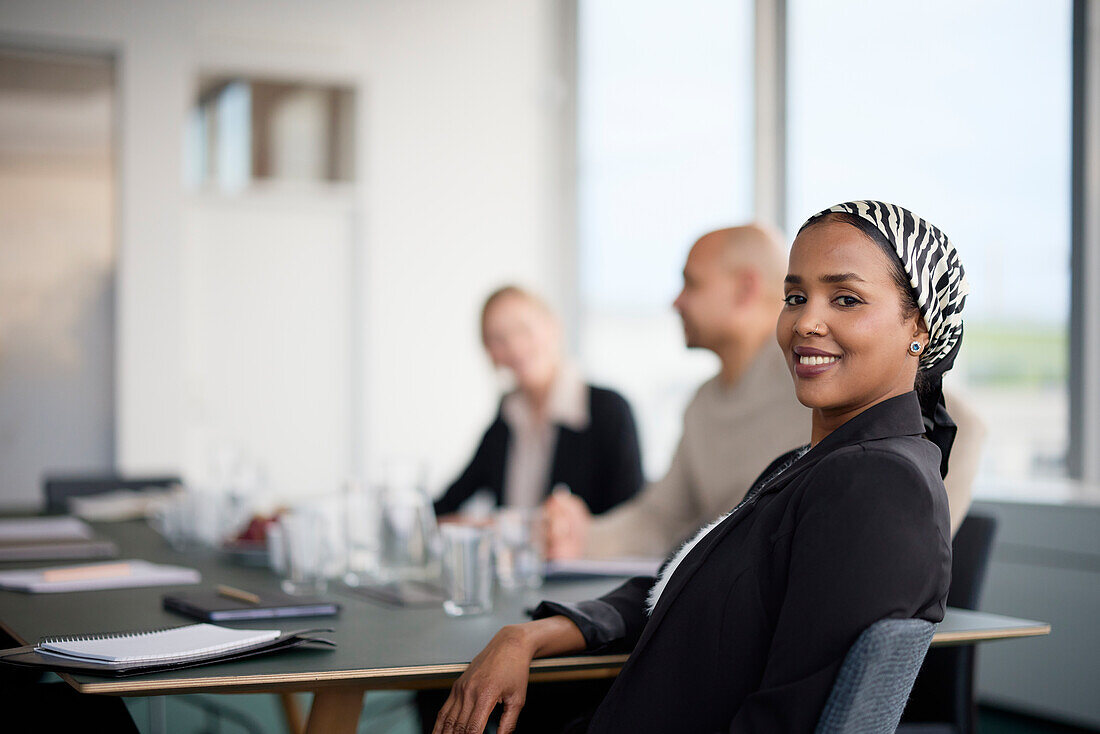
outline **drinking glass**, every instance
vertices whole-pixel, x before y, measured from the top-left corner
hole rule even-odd
[[[453,524],[447,524],[442,529],[444,587],[448,596],[442,605],[447,615],[462,616],[486,613],[492,611],[492,562],[490,533],[482,528]]]
[[[537,588],[542,586],[544,558],[541,527],[542,515],[538,508],[507,508],[498,511],[494,523],[494,543],[497,577],[501,587],[506,589]]]
[[[347,585],[356,586],[370,583],[378,572],[380,549],[380,499],[375,487],[353,480],[346,483],[344,497],[344,513],[346,548],[346,572],[344,578]]]
[[[326,522],[321,514],[307,510],[296,510],[282,514],[278,520],[279,540],[283,550],[283,572],[285,576],[280,585],[286,593],[297,595],[314,595],[324,593],[327,587],[325,572],[327,559],[325,536]]]
[[[381,494],[380,553],[380,574],[385,581],[406,580],[422,581],[439,579],[439,538],[432,504],[423,485],[423,472],[390,470]]]

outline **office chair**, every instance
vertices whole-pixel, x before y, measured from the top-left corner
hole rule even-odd
[[[884,619],[873,624],[862,633],[850,649],[843,663],[815,730],[815,734],[892,734],[895,730],[914,680],[931,642],[936,626],[931,622],[915,619]]]
[[[974,734],[977,716],[974,689],[976,645],[964,645],[934,649],[929,652],[917,678],[897,734]],[[953,541],[952,579],[948,597],[948,606],[972,610],[978,609],[997,525],[995,517],[970,513],[964,520]]]
[[[138,491],[150,488],[164,489],[180,483],[180,477],[170,475],[147,477],[136,477],[128,478],[117,475],[46,475],[43,480],[46,514],[64,514],[68,512],[68,500],[72,497],[92,495],[118,490],[129,490]]]

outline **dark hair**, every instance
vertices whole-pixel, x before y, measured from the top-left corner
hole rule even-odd
[[[855,214],[847,212],[830,212],[821,216],[812,218],[802,225],[797,234],[799,234],[811,227],[830,221],[841,222],[855,227],[882,250],[891,264],[893,279],[901,299],[902,307],[902,315],[904,320],[921,314],[916,295],[903,264],[894,247],[874,225]],[[915,382],[915,388],[919,394],[923,394],[928,386],[928,382],[922,371],[918,369]]]

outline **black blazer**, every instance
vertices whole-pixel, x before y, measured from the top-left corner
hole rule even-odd
[[[559,425],[550,474],[547,478],[543,493],[548,494],[555,485],[563,483],[584,500],[594,514],[599,514],[634,496],[641,486],[643,479],[636,427],[630,406],[622,396],[611,390],[589,386],[589,424],[584,430],[578,431]],[[453,512],[478,489],[488,489],[494,494],[498,506],[503,504],[503,485],[511,431],[498,410],[496,418],[485,433],[471,462],[435,504],[436,515]]]
[[[910,392],[875,405],[833,432],[776,478],[762,482],[762,490],[696,544],[671,577],[650,618],[642,605],[655,578],[638,577],[598,600],[572,605],[542,603],[535,615],[565,614],[578,624],[590,648],[624,645],[634,650],[591,721],[589,732],[812,732],[847,651],[862,630],[880,618],[920,618],[935,622],[943,618],[950,573],[951,547],[947,498],[939,474],[940,450],[926,439],[916,394]],[[791,455],[778,459],[760,477],[767,477]]]

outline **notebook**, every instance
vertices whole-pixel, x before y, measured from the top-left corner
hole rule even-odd
[[[211,622],[273,618],[332,616],[339,614],[340,604],[320,598],[294,596],[280,592],[271,591],[262,593],[258,604],[227,598],[215,591],[197,591],[188,593],[169,594],[163,598],[164,609]]]
[[[166,585],[196,584],[202,580],[198,570],[172,565],[156,564],[136,558],[117,562],[89,564],[0,572],[0,589],[34,593],[48,593],[126,588]]]
[[[87,540],[95,536],[92,528],[84,522],[76,518],[67,516],[57,516],[53,517],[33,517],[0,519],[0,542],[38,542],[46,540]]]
[[[107,558],[117,556],[118,550],[113,542],[96,537],[91,527],[77,518],[60,516],[56,517],[33,517],[0,519],[0,561],[40,561],[74,559]]]
[[[101,539],[75,540],[58,539],[54,540],[11,542],[0,540],[0,561],[44,561],[112,558],[118,555],[118,548],[112,541]]]
[[[38,644],[36,652],[78,661],[94,661],[112,663],[144,664],[212,656],[272,641],[281,634],[281,630],[239,630],[208,624],[196,624],[164,630],[120,635],[48,639]]]
[[[277,630],[239,630],[208,624],[196,624],[182,627],[144,632],[76,637],[47,638],[34,645],[0,651],[0,663],[65,672],[117,677],[177,669],[218,662],[224,662],[287,649],[310,643],[336,647],[331,640],[312,636],[332,629],[319,629],[284,632]]]

